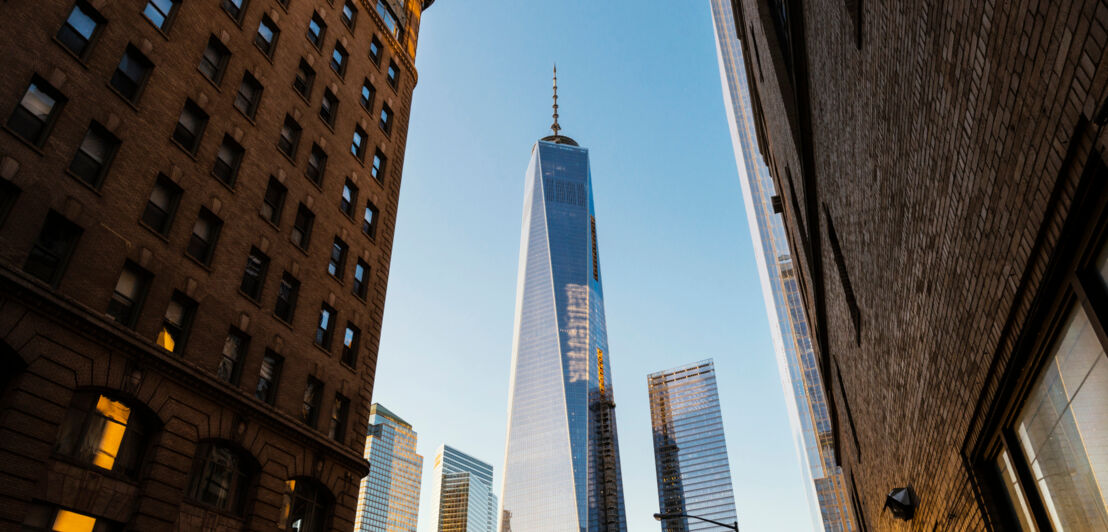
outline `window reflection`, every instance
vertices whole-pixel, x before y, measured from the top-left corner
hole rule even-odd
[[[135,416],[131,407],[120,401],[96,393],[79,393],[73,401],[62,424],[55,450],[59,454],[63,455],[87,465],[134,476],[138,469],[148,425]]]
[[[280,525],[283,529],[298,532],[315,532],[323,530],[330,510],[330,498],[325,489],[316,481],[305,478],[288,480],[283,500]]]

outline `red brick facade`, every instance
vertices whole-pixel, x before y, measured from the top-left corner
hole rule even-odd
[[[157,1],[151,4],[176,6],[161,29],[146,0],[31,1],[0,2],[0,49],[4,56],[0,92],[0,388],[0,530],[17,530],[36,511],[65,510],[109,521],[133,530],[272,530],[285,527],[282,510],[287,481],[318,482],[326,504],[325,529],[352,529],[359,481],[369,470],[362,453],[374,376],[412,92],[418,78],[413,63],[420,13],[431,1],[390,1],[404,26],[399,43],[377,11],[377,0],[247,0],[233,17],[220,0]],[[98,469],[59,450],[67,414],[82,393],[125,403],[133,419],[147,419],[137,473]],[[199,467],[198,449],[211,442],[233,449],[248,468],[241,510],[225,511],[199,501],[191,487]],[[49,219],[65,219],[81,233],[52,281],[32,272]],[[38,143],[12,118],[31,83],[53,88],[62,98]],[[73,161],[92,123],[119,142],[99,179],[90,184]],[[134,324],[111,318],[114,291],[126,263],[148,273],[147,291],[136,301]],[[170,353],[160,345],[164,319],[173,297],[196,303],[186,339]],[[158,175],[181,190],[164,234],[143,220]],[[153,65],[134,98],[112,78],[127,49]],[[194,151],[173,138],[187,100],[209,116]],[[74,34],[59,34],[77,5],[100,23],[81,52],[73,52]],[[230,383],[216,376],[232,326],[249,337]],[[268,351],[284,358],[270,404],[255,397],[263,357]],[[241,289],[247,257],[253,247],[270,259],[256,299]],[[194,225],[203,211],[223,222],[205,259],[196,259]],[[274,311],[283,273],[300,281],[294,314],[284,321]],[[217,164],[225,138],[242,149],[234,180],[220,179]],[[211,39],[230,52],[214,81],[199,67]],[[262,87],[255,111],[242,112],[235,103],[247,71]],[[270,179],[287,189],[279,217],[260,215]],[[313,427],[301,415],[309,377],[322,381]],[[330,345],[322,348],[315,340],[321,305],[333,308]],[[315,214],[305,245],[293,243],[299,204]],[[299,142],[286,155],[280,138],[287,116],[300,125]],[[280,30],[268,55],[255,40],[262,19]],[[310,89],[299,93],[293,83],[302,60],[316,71]],[[321,180],[307,176],[313,144],[327,154]],[[337,276],[328,272],[335,237],[348,246]],[[344,359],[344,333],[348,322],[360,331],[355,354]],[[332,123],[318,115],[325,90],[339,99]],[[340,396],[349,400],[345,421],[332,436],[332,412]],[[363,232],[363,209],[368,200],[378,209],[372,236]],[[348,52],[342,75],[328,66],[337,42]],[[309,21],[316,14],[326,25],[317,47],[309,38]],[[363,160],[351,153],[355,127],[365,132]],[[363,295],[356,294],[355,264],[367,266]],[[347,182],[358,189],[350,207],[341,202]],[[366,106],[360,97],[364,79],[376,89]],[[387,128],[378,125],[385,106],[393,112]],[[380,174],[374,177],[374,154],[385,155]],[[351,25],[343,19],[344,8],[357,10]],[[369,51],[375,39],[381,48],[376,62]]]
[[[1038,379],[1068,309],[1084,308],[1103,344],[1106,309],[1094,262],[1104,248],[1108,173],[1105,169],[1108,76],[1108,4],[1096,0],[991,2],[876,2],[872,0],[735,0],[736,26],[743,42],[761,149],[777,185],[832,412],[837,447],[864,530],[1017,530],[996,472],[996,453],[1006,445],[1017,453],[1013,424]],[[911,484],[920,505],[911,521],[901,521],[883,508],[887,492]],[[1040,530],[1052,528],[1044,504],[1030,503]],[[1086,433],[1086,445],[1104,447],[1106,435]],[[1038,500],[1034,478],[1020,479],[1031,500]]]

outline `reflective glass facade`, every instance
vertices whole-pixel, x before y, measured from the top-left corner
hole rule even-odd
[[[776,354],[798,451],[807,475],[809,500],[816,527],[829,531],[855,531],[841,469],[835,462],[830,420],[823,391],[823,386],[812,346],[782,217],[773,211],[772,199],[776,194],[773,181],[758,148],[740,40],[737,36],[731,2],[727,0],[711,0],[724,99],[752,237]]]
[[[364,455],[370,466],[370,472],[361,482],[355,520],[355,531],[360,532],[416,532],[423,458],[416,453],[417,435],[409,424],[379,404],[373,404],[371,408],[368,433]]]
[[[696,363],[651,374],[647,378],[650,404],[660,512],[666,514],[687,514],[726,523],[736,523],[736,510],[713,361],[705,360]],[[706,530],[719,530],[719,526],[695,519],[675,518],[662,521],[663,532],[686,532]]]
[[[444,444],[436,451],[433,473],[432,507],[437,517],[436,531],[441,532],[494,532],[496,524],[497,498],[492,492],[493,466]]]
[[[533,532],[626,531],[614,416],[610,407],[611,384],[596,231],[596,223],[587,150],[564,142],[565,137],[550,137],[535,144],[526,176],[525,194],[512,361],[500,529]],[[603,410],[600,416],[591,414],[590,405]]]

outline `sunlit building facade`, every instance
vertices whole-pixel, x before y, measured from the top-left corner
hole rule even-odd
[[[417,435],[410,424],[376,402],[372,405],[364,456],[370,465],[370,473],[362,479],[357,505],[356,532],[415,532],[417,528],[423,458],[416,453]]]
[[[816,357],[813,350],[806,318],[780,210],[774,208],[775,189],[773,180],[758,148],[741,43],[735,32],[735,21],[730,0],[711,0],[724,99],[753,242],[774,346],[795,441],[806,476],[807,491],[815,525],[829,532],[854,530],[841,469],[835,460],[831,425]]]
[[[492,489],[494,467],[454,448],[444,444],[437,451],[434,458],[431,508],[437,519],[436,532],[494,532],[496,525],[497,499]]]
[[[569,138],[559,134],[555,115],[555,134],[538,141],[533,148],[526,179],[509,398],[508,423],[499,530],[534,532],[626,531],[603,299],[588,151]]]
[[[709,359],[648,375],[647,379],[649,396],[659,500],[659,511],[663,514],[688,514],[724,523],[737,523],[729,463],[713,361]],[[689,532],[718,529],[718,525],[694,519],[671,518],[662,520],[662,532]]]

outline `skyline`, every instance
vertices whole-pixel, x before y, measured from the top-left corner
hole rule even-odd
[[[656,529],[657,504],[647,396],[639,387],[646,374],[693,359],[716,358],[741,527],[810,530],[810,519],[784,502],[803,499],[800,468],[796,463],[748,236],[722,102],[709,4],[697,4],[675,16],[649,15],[631,22],[621,16],[631,5],[499,6],[436,2],[436,16],[423,19],[417,101],[413,114],[374,401],[405,406],[405,415],[421,433],[420,452],[427,455],[441,442],[451,442],[494,464],[503,457],[512,321],[522,196],[520,156],[534,139],[550,134],[550,64],[558,62],[560,121],[563,131],[590,149],[597,205],[614,380],[629,530]],[[464,415],[444,416],[423,397],[428,389],[456,398],[467,406]],[[659,26],[675,33],[662,59],[642,57],[634,51],[653,43]],[[570,24],[581,26],[574,41],[551,42],[542,35]],[[511,20],[496,38],[466,28]],[[761,427],[757,439],[734,434],[749,425]],[[421,506],[420,532],[430,524],[425,501]],[[573,16],[585,8],[596,14],[584,23]],[[682,101],[680,109],[656,105],[659,100]],[[667,73],[654,68],[661,59],[675,68]],[[458,84],[462,72],[482,83]],[[415,370],[420,386],[402,382]],[[465,51],[449,44],[465,38]],[[505,39],[521,45],[503,51]]]

